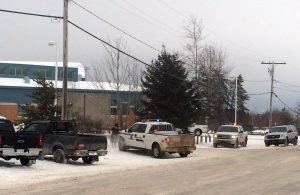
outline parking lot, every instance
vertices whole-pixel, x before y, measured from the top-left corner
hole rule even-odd
[[[14,160],[8,161],[0,160],[0,165],[1,183],[0,192],[8,192],[20,193],[26,188],[30,194],[32,190],[38,190],[35,192],[46,191],[49,185],[63,185],[60,187],[74,183],[78,184],[88,178],[92,178],[96,181],[101,177],[109,178],[119,173],[126,178],[127,173],[150,171],[164,170],[166,167],[173,170],[176,175],[176,167],[186,169],[185,164],[191,168],[181,173],[188,180],[194,173],[204,174],[199,177],[198,185],[211,185],[216,182],[208,183],[212,176],[220,175],[220,179],[223,178],[223,182],[228,183],[225,177],[233,179],[237,179],[237,177],[244,177],[243,179],[247,180],[247,174],[250,174],[252,178],[249,182],[256,183],[255,175],[259,176],[261,172],[266,176],[272,178],[272,171],[268,170],[272,166],[276,167],[281,164],[285,167],[289,167],[287,171],[295,171],[300,170],[300,165],[297,167],[297,160],[300,160],[299,151],[299,147],[290,145],[289,147],[275,147],[273,146],[266,148],[263,141],[263,136],[258,136],[250,135],[247,148],[241,147],[238,149],[224,147],[212,148],[212,142],[198,144],[195,152],[186,158],[180,158],[178,154],[171,155],[167,155],[161,159],[155,159],[145,151],[137,150],[132,150],[125,152],[121,152],[113,148],[109,148],[109,155],[101,157],[99,162],[89,165],[82,164],[80,161],[76,162],[70,160],[68,164],[59,164],[55,163],[50,160],[39,161],[31,167],[22,167],[19,162]],[[235,176],[230,177],[231,170],[235,170]],[[180,179],[175,179],[170,185],[175,184]],[[221,174],[219,165],[224,167]],[[115,190],[113,194],[118,194],[118,187]],[[192,170],[195,165],[198,170]],[[152,175],[148,177],[155,177],[156,173]],[[46,183],[48,185],[36,185]],[[81,187],[78,185],[74,190]],[[49,194],[53,193],[49,190]],[[271,157],[269,162],[268,157]],[[284,172],[281,174],[288,174]],[[295,167],[290,165],[296,165]]]

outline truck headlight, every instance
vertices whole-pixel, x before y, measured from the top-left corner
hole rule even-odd
[[[232,135],[231,138],[234,139],[237,137],[234,135]]]
[[[214,134],[214,137],[217,138],[217,134]]]

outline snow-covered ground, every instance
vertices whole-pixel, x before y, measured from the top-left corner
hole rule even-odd
[[[187,160],[200,159],[192,157],[201,151],[201,149],[210,148],[213,150],[232,149],[230,148],[218,148],[216,149],[212,147],[212,142],[209,143],[203,143],[197,144],[197,150],[187,158],[180,158],[178,154],[168,155],[161,159],[156,159],[142,150],[134,150],[123,152],[121,152],[114,148],[109,148],[108,156],[100,157],[100,161],[90,165],[84,165],[80,159],[76,162],[70,160],[68,164],[58,164],[48,160],[40,161],[38,160],[36,164],[30,167],[22,167],[19,161],[15,160],[6,161],[0,158],[0,167],[1,183],[0,190],[11,188],[16,185],[22,185],[31,184],[44,181],[74,177],[86,176],[104,173],[113,171],[131,169],[138,169],[143,167],[156,166],[173,163],[179,163]],[[241,150],[248,149],[265,149],[263,140],[263,136],[257,136],[249,135],[248,145],[246,148],[240,147]],[[204,156],[200,158],[206,158]]]

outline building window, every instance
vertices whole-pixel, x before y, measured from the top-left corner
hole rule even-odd
[[[49,69],[38,69],[34,71],[33,75],[36,77],[40,76],[46,78],[50,76],[50,72]]]
[[[16,67],[12,67],[11,69],[10,67],[9,74],[11,76],[28,76],[28,70],[23,68]]]
[[[110,106],[111,114],[112,115],[117,115],[117,106]]]

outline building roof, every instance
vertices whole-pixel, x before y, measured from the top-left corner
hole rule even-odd
[[[116,84],[107,82],[103,82],[83,81],[79,81],[75,82],[69,81],[68,84],[68,89],[80,90],[99,91],[116,91]],[[32,79],[28,80],[30,82],[26,82],[25,79],[21,78],[8,78],[0,77],[0,88],[7,87],[31,88],[37,87],[38,86],[36,82]],[[137,88],[137,90],[133,90],[133,87],[129,85],[123,85],[120,87],[120,91],[140,91],[140,87]],[[58,88],[62,88],[62,81],[57,81],[57,84]],[[54,84],[54,81],[51,82]]]
[[[51,66],[55,67],[56,63],[57,62],[51,62],[33,61],[0,61],[0,63],[13,64],[31,65],[42,66]],[[85,78],[85,70],[83,65],[81,64],[83,63],[75,62],[68,62],[68,67],[73,68],[77,68],[78,70],[78,74],[79,74],[83,77],[81,78]],[[58,62],[58,67],[63,67],[63,62]]]

